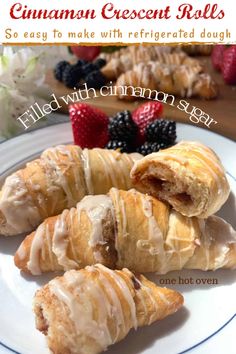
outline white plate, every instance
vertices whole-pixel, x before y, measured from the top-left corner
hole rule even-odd
[[[131,332],[126,339],[110,348],[107,354],[173,354],[191,352],[197,353],[232,354],[236,352],[232,337],[236,327],[235,315],[236,311],[235,299],[236,291],[236,271],[221,270],[213,272],[187,271],[175,272],[162,276],[153,275],[149,277],[158,283],[174,279],[178,282],[180,277],[186,281],[192,277],[194,283],[199,278],[202,285],[180,285],[170,286],[183,293],[185,300],[185,306],[176,314],[160,322],[148,327]],[[49,354],[44,336],[35,329],[34,322],[34,317],[31,310],[32,297],[36,289],[53,277],[52,275],[41,276],[37,278],[21,275],[18,269],[13,265],[13,254],[20,242],[20,237],[0,238],[0,353],[43,354]],[[42,150],[53,145],[72,142],[72,137],[69,123],[64,123],[42,129],[8,140],[0,145],[0,174],[2,183],[6,176],[21,166],[27,161],[39,155]],[[178,139],[193,140],[198,140],[212,147],[221,158],[225,166],[232,190],[231,195],[219,214],[236,227],[236,167],[235,150],[236,144],[232,141],[206,130],[188,125],[178,124]],[[205,279],[212,279],[218,285],[211,285],[203,284]]]

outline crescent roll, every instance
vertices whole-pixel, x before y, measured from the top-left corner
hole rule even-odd
[[[60,215],[46,219],[35,232],[26,237],[15,254],[14,262],[17,267],[25,272],[37,275],[43,272],[74,269],[80,269],[88,265],[99,263],[113,269],[121,269],[125,267],[137,272],[157,272],[161,274],[184,268],[207,270],[214,270],[220,268],[236,268],[236,233],[230,225],[219,217],[211,216],[206,220],[193,217],[189,218],[180,214],[166,204],[148,195],[143,194],[133,189],[129,191],[123,191],[112,188],[108,195],[92,196],[87,196],[74,208],[65,211]]]
[[[97,354],[103,352],[109,346],[125,338],[132,328],[136,329],[162,319],[171,314],[175,313],[183,304],[183,297],[178,292],[157,286],[141,275],[135,275],[127,269],[113,271],[101,265],[94,265],[79,271],[72,270],[65,273],[63,277],[58,277],[51,281],[41,289],[37,291],[34,300],[34,310],[36,318],[36,326],[47,338],[48,345],[52,353],[57,354]]]
[[[177,211],[186,216],[197,216],[200,218],[205,218],[217,212],[226,201],[230,192],[230,188],[226,176],[225,171],[219,158],[211,149],[197,142],[183,141],[170,148],[149,155],[136,162],[131,171],[131,177],[134,184],[140,191],[150,194],[167,202]]]
[[[45,150],[42,154],[40,158],[28,163],[25,168],[18,171],[7,177],[0,193],[0,234],[7,236],[31,231],[42,222],[45,218],[61,213],[64,209],[74,207],[85,195],[92,194],[105,194],[113,187],[121,188],[126,190],[130,189],[132,185],[129,174],[135,160],[143,156],[136,153],[130,154],[121,153],[118,151],[96,148],[91,150],[87,149],[82,150],[80,147],[71,145],[63,146],[61,145]]]

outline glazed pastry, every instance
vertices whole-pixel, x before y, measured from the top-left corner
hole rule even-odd
[[[13,235],[25,232],[29,232],[42,222],[47,217],[61,213],[66,208],[70,208],[74,206],[87,194],[100,194],[107,193],[112,186],[125,189],[131,188],[131,183],[129,174],[134,162],[138,158],[142,156],[138,154],[123,154],[116,151],[96,148],[91,150],[86,149],[82,150],[79,146],[67,145],[69,146],[59,146],[45,150],[39,159],[33,161],[27,164],[26,168],[22,169],[8,177],[5,182],[0,193],[0,234],[5,235]]]
[[[183,52],[178,52],[170,53],[157,48],[156,50],[152,52],[145,50],[147,48],[142,48],[142,51],[139,50],[140,47],[134,47],[130,54],[126,54],[122,55],[118,58],[114,58],[109,61],[102,69],[103,74],[109,79],[112,80],[117,79],[121,74],[133,69],[136,64],[143,63],[147,63],[151,61],[162,64],[169,65],[183,65],[194,66],[198,67],[200,71],[202,71],[202,67],[199,61],[195,59],[189,57]]]
[[[149,59],[146,60],[150,60],[150,58],[154,58],[155,59],[157,55],[156,52],[161,53],[159,52],[165,53],[180,52],[181,50],[180,48],[172,46],[148,46],[136,45],[132,45],[130,46],[124,47],[118,50],[116,50],[110,53],[103,53],[105,52],[100,53],[99,57],[104,59],[108,62],[113,59],[116,59],[122,57],[120,56],[128,55],[128,56],[132,55],[139,56],[143,58],[147,57],[147,55]]]
[[[172,147],[149,155],[136,162],[131,171],[131,177],[135,186],[140,190],[168,202],[179,212],[184,215],[191,216],[197,216],[200,218],[205,218],[217,212],[226,201],[230,192],[230,188],[226,176],[225,171],[219,158],[211,149],[197,142],[183,141]]]
[[[141,275],[135,275],[127,269],[113,271],[101,265],[94,265],[79,271],[72,270],[65,273],[63,277],[58,277],[51,281],[41,289],[37,291],[34,300],[34,310],[36,318],[36,326],[47,338],[48,345],[53,354],[97,354],[103,352],[109,346],[125,338],[132,328],[136,329],[162,319],[171,314],[175,313],[183,304],[183,296],[176,291],[159,287]]]
[[[206,220],[193,217],[189,218],[178,213],[165,204],[150,196],[140,193],[133,189],[129,191],[123,191],[112,188],[108,195],[92,196],[87,196],[78,204],[76,209],[66,210],[59,216],[46,219],[39,228],[25,239],[17,251],[14,259],[17,267],[26,272],[36,275],[49,271],[76,269],[82,268],[88,265],[99,263],[114,269],[126,267],[136,272],[157,272],[163,274],[173,270],[179,270],[183,268],[210,270],[221,268],[232,268],[236,266],[236,233],[228,223],[218,217],[212,216]]]
[[[184,45],[180,47],[181,49],[189,55],[194,55],[192,56],[198,55],[209,56],[211,54],[213,46],[212,45],[208,45],[204,44],[202,45]]]
[[[177,65],[166,65],[155,62],[149,62],[147,63],[142,63],[137,65],[130,71],[125,72],[124,74],[120,75],[116,83],[119,99],[132,100],[137,99],[137,97],[155,98],[161,92],[183,97],[193,97],[195,96],[207,99],[213,98],[217,96],[218,90],[216,84],[209,74],[200,72],[203,70],[199,66]],[[141,93],[135,93],[135,88],[142,88]],[[153,92],[153,83],[155,83],[155,89]],[[145,83],[142,77],[146,77]],[[151,76],[151,82],[148,81]]]
[[[127,101],[131,101],[137,99],[137,97],[151,98],[154,97],[155,91],[157,87],[156,80],[153,75],[148,66],[144,66],[142,70],[136,71],[129,71],[119,77],[116,83],[117,91],[118,98]],[[147,88],[147,90],[143,91],[142,88]],[[149,94],[151,90],[152,94]],[[137,87],[137,89],[134,88]]]

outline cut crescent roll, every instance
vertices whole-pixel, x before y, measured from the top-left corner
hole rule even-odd
[[[125,267],[138,272],[156,272],[163,274],[173,270],[178,270],[185,268],[208,270],[214,270],[220,268],[234,268],[236,264],[236,233],[230,225],[220,218],[212,216],[205,220],[194,217],[189,218],[180,214],[164,203],[152,197],[141,193],[133,189],[129,191],[123,191],[112,188],[108,195],[92,196],[87,196],[74,208],[65,211],[60,215],[46,219],[35,232],[26,237],[15,254],[14,260],[17,267],[26,272],[36,275],[49,271],[79,269],[89,265],[100,263],[115,270]]]
[[[86,194],[105,194],[113,187],[125,189],[130,189],[132,185],[129,174],[135,160],[142,157],[138,153],[129,154],[121,153],[117,151],[97,148],[91,150],[87,149],[82,150],[80,147],[71,145],[63,146],[61,145],[45,150],[42,154],[40,158],[28,163],[26,167],[14,173],[6,179],[4,184],[0,193],[0,234],[5,235],[13,235],[31,231],[43,221],[47,217],[61,213],[64,209],[74,207]]]
[[[226,201],[230,192],[230,188],[226,176],[225,171],[219,158],[211,149],[198,142],[183,141],[170,148],[149,155],[136,162],[131,171],[131,177],[135,186],[141,191],[152,195],[168,202],[175,209],[182,214],[188,216],[197,216],[201,218],[205,218],[217,212]]]
[[[175,313],[183,304],[183,296],[176,291],[159,287],[141,275],[135,275],[127,269],[113,271],[101,265],[94,265],[79,271],[72,270],[65,273],[63,277],[58,277],[51,281],[41,289],[37,291],[34,300],[34,308],[37,329],[45,334],[50,350],[56,354],[97,354],[104,351],[109,346],[125,338],[132,328],[136,329],[162,319],[171,314]]]

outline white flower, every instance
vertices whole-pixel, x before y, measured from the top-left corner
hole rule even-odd
[[[25,48],[15,52],[11,47],[4,47],[3,53],[0,57],[0,83],[12,88],[16,88],[26,93],[28,92],[32,92],[39,86],[44,82],[45,76],[45,68],[40,61],[40,56],[35,54],[31,48]]]
[[[17,117],[22,114],[27,110],[28,104],[28,100],[26,97],[19,94],[18,90],[10,89],[4,86],[0,86],[0,127],[1,135],[7,138],[11,136],[16,134],[19,130],[20,125],[17,121]]]
[[[0,134],[8,137],[23,129],[17,122],[17,118],[22,114],[38,99],[34,96],[38,87],[41,87],[45,78],[45,67],[40,61],[40,55],[36,54],[31,48],[25,48],[15,51],[10,47],[4,47],[2,55],[0,55]]]

